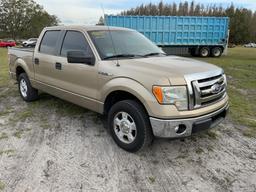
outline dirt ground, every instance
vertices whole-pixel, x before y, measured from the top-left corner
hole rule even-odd
[[[40,192],[57,191],[61,192],[84,191],[164,191],[181,192],[185,191],[198,192],[226,191],[245,192],[256,191],[256,139],[244,137],[239,130],[244,127],[236,127],[228,120],[213,130],[201,133],[182,140],[157,139],[149,149],[134,154],[123,151],[115,144],[105,128],[103,118],[95,113],[78,107],[45,94],[41,95],[41,100],[28,104],[22,101],[18,94],[16,87],[0,89],[0,191],[15,192]]]

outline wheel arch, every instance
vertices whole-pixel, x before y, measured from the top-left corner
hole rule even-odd
[[[21,73],[25,73],[29,76],[28,70],[29,72],[29,70],[25,62],[21,59],[17,59],[15,62],[15,68],[16,78],[18,81],[18,78]]]
[[[139,103],[144,109],[147,113],[147,111],[144,105],[141,101],[140,99],[139,99],[134,95],[126,91],[122,90],[116,90],[109,93],[104,102],[104,114],[108,114],[109,111],[114,104],[120,101],[127,100],[133,100]]]
[[[19,64],[16,68],[16,79],[18,80],[19,75],[22,73],[26,73],[26,72],[23,68],[23,66],[22,68]]]
[[[102,99],[104,103],[104,108],[103,110],[104,114],[107,114],[112,105],[119,101],[129,99],[134,100],[141,104],[144,108],[148,115],[149,113],[150,115],[150,108],[148,104],[148,102],[153,102],[154,98],[152,94],[143,86],[139,83],[134,80],[125,78],[118,78],[107,83],[103,89],[103,95]]]
[[[225,47],[221,45],[213,45],[215,46],[210,46],[211,51],[212,49],[218,47],[216,48],[221,48],[222,51],[224,51]]]

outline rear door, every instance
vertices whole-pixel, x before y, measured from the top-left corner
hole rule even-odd
[[[59,41],[60,43],[63,32],[59,30],[49,30],[44,33],[44,34],[41,41],[37,51],[35,51],[34,56],[34,64],[35,76],[35,80],[48,85],[54,86],[58,86],[59,83],[55,76],[55,64],[57,60],[56,60],[58,56],[57,46],[58,48],[58,43]]]

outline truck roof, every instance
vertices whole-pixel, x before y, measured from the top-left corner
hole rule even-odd
[[[134,30],[126,28],[121,27],[101,26],[91,26],[75,25],[71,25],[69,26],[58,26],[46,27],[45,30],[75,30],[92,31],[109,30],[119,30],[134,31]]]

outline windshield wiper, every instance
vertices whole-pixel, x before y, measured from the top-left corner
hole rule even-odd
[[[145,57],[159,55],[167,55],[165,53],[153,52],[151,53],[150,53],[143,55]]]
[[[117,58],[120,57],[118,58],[123,57],[143,57],[143,55],[129,54],[119,54],[115,55],[109,56],[102,58],[105,60],[113,58]]]

